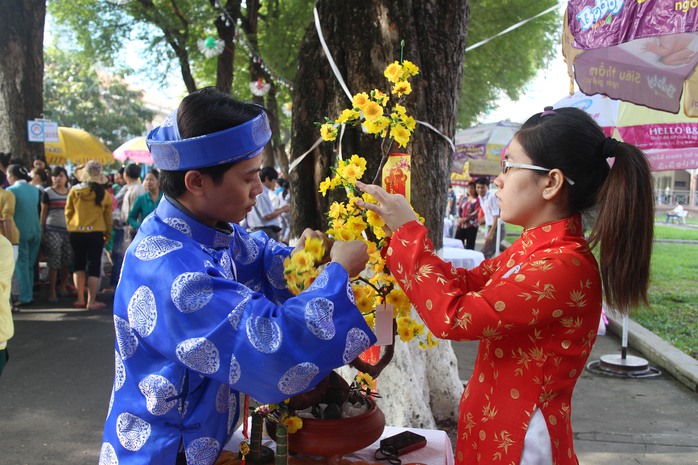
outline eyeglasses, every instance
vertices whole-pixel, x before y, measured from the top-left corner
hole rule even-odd
[[[535,165],[509,162],[509,160],[502,160],[501,163],[502,174],[506,174],[511,168],[516,168],[532,170],[537,171],[543,171],[548,173],[553,170]],[[576,184],[571,179],[565,176],[565,180],[571,185]]]

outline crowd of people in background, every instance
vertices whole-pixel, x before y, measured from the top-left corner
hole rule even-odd
[[[145,218],[155,210],[163,196],[159,183],[157,169],[151,168],[141,180],[142,168],[136,164],[129,164],[108,175],[102,172],[102,166],[95,160],[76,168],[72,175],[62,166],[48,167],[43,158],[37,158],[29,170],[21,159],[13,159],[10,154],[0,153],[0,233],[12,247],[14,261],[11,298],[12,312],[34,305],[35,287],[38,283],[41,261],[46,263],[48,285],[47,304],[57,304],[60,297],[74,296],[74,308],[101,309],[106,305],[97,299],[98,292],[114,290],[118,283],[124,254]],[[258,196],[257,205],[245,220],[250,231],[264,230],[272,238],[288,244],[290,236],[290,192],[288,182],[272,167],[265,167],[259,173],[264,185],[264,192]]]
[[[484,226],[484,243],[481,250],[485,258],[491,258],[496,255],[497,230],[499,228],[500,246],[505,237],[505,224],[499,221],[500,213],[497,199],[489,189],[490,180],[483,176],[468,183],[465,193],[458,198],[451,185],[447,194],[447,213],[454,221],[453,237],[463,242],[466,249],[475,250],[477,236],[481,226]],[[450,233],[446,230],[445,235]]]

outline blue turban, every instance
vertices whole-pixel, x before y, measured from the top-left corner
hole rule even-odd
[[[152,155],[154,165],[161,170],[172,171],[179,171],[202,168],[227,163],[241,161],[255,157],[262,151],[271,138],[271,131],[265,111],[260,107],[260,114],[244,123],[222,131],[185,139],[181,138],[177,125],[177,113],[178,109],[171,113],[160,126],[153,129],[146,138],[146,143]]]

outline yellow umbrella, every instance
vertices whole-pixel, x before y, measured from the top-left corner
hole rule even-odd
[[[64,165],[69,161],[74,164],[79,165],[83,164],[90,160],[95,160],[103,164],[112,163],[114,159],[111,151],[95,136],[81,129],[62,127],[58,127],[59,142],[44,142],[46,162],[51,165]]]

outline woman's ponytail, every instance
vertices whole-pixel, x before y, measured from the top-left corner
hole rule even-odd
[[[599,263],[605,298],[608,305],[624,314],[641,303],[648,304],[647,296],[650,274],[650,261],[653,244],[654,200],[651,171],[649,163],[643,152],[631,145],[608,138],[600,149],[603,155],[615,157],[614,164],[595,198],[597,215],[590,237],[590,245],[599,247]]]

